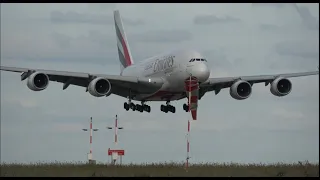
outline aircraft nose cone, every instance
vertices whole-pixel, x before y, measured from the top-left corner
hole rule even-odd
[[[204,82],[208,79],[210,75],[210,71],[206,64],[202,63],[198,63],[200,64],[197,64],[188,68],[188,72],[192,74],[192,76],[195,76],[198,80],[200,82]]]

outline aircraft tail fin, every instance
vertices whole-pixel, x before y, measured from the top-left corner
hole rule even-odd
[[[119,60],[121,64],[121,73],[123,69],[133,64],[134,63],[132,58],[129,46],[124,29],[121,17],[120,18],[120,14],[118,10],[115,10],[114,13],[114,17],[115,27],[117,39],[117,44]]]

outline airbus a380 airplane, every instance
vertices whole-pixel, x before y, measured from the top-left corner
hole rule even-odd
[[[129,99],[124,103],[124,107],[127,111],[130,109],[142,112],[151,112],[151,107],[145,104],[148,101],[166,101],[166,105],[161,105],[161,111],[175,113],[175,107],[170,105],[170,101],[179,100],[189,96],[185,89],[185,80],[191,77],[198,80],[198,88],[196,94],[196,104],[206,92],[214,91],[216,95],[224,88],[230,88],[230,94],[234,99],[241,100],[248,98],[251,94],[253,84],[264,82],[266,86],[270,83],[270,90],[273,95],[278,96],[284,96],[290,94],[292,87],[292,83],[286,78],[313,75],[319,74],[319,71],[315,71],[296,73],[235,77],[209,78],[210,71],[207,65],[207,60],[198,52],[191,50],[179,50],[155,56],[139,62],[135,64],[132,58],[129,46],[123,26],[119,11],[114,11],[114,17],[119,59],[122,67],[120,75],[95,74],[78,72],[55,71],[51,70],[21,68],[1,66],[1,70],[22,73],[21,80],[27,79],[27,86],[34,91],[40,91],[46,89],[50,81],[62,82],[64,91],[70,84],[85,87],[90,94],[97,97],[105,97],[114,94]],[[189,109],[188,104],[184,104],[183,109],[188,112]],[[142,105],[132,103],[132,100],[140,101]],[[196,107],[193,115],[194,121],[196,118]]]

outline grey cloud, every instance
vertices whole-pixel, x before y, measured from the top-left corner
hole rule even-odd
[[[55,11],[51,12],[50,17],[51,22],[56,23],[81,23],[96,24],[100,24],[113,25],[114,23],[113,16],[111,15],[101,15],[84,13],[80,13],[72,11],[69,11],[65,13],[58,11]],[[122,18],[123,22],[127,25],[134,26],[142,25],[145,23],[141,20],[134,20],[123,17]]]
[[[193,23],[197,25],[205,25],[217,23],[228,23],[241,22],[241,19],[229,16],[221,17],[219,17],[215,15],[198,15],[200,16],[196,16],[193,20]]]
[[[243,66],[241,65],[245,64],[245,59],[241,58],[235,58],[233,62],[234,65],[237,66]]]
[[[286,3],[252,3],[252,6],[255,7],[271,7],[282,8],[286,6]]]
[[[308,41],[291,42],[287,41],[289,42],[285,42],[277,43],[275,46],[275,50],[279,55],[288,56],[295,56],[308,59],[319,59],[319,43],[317,44],[313,44]]]
[[[106,48],[115,47],[115,32],[113,37],[109,34],[104,34],[99,31],[95,30],[90,30],[87,35],[81,35],[77,37],[74,38],[64,34],[55,32],[51,34],[51,36],[54,41],[60,48],[64,49],[65,47],[69,47],[76,44],[80,43],[81,40],[83,44],[84,43],[86,42],[89,43],[96,43],[94,44],[99,45],[100,48]]]
[[[140,19],[136,20],[129,19],[122,17],[123,23],[127,25],[134,26],[143,25],[146,23],[144,21]]]
[[[28,119],[28,123],[34,123],[38,120],[32,118],[33,115],[32,114],[37,112],[41,112],[42,110],[42,108],[38,106],[34,107],[26,108],[25,106],[21,105],[21,102],[15,103],[6,102],[2,100],[1,101],[1,127],[3,126],[12,125],[16,126],[20,124],[20,125],[23,123],[19,122],[19,119]],[[15,113],[15,110],[13,110],[17,108],[20,108],[19,113]],[[5,95],[1,93],[1,96]],[[1,86],[3,85],[5,84],[1,84]],[[1,90],[3,90],[2,87]]]
[[[159,30],[155,31],[148,31],[142,34],[140,34],[130,35],[130,36],[133,41],[142,42],[149,42],[162,43],[181,42],[191,40],[193,37],[192,33],[189,32],[185,30]]]
[[[246,64],[250,63],[243,58],[239,57],[234,57],[230,56],[230,52],[231,54],[232,52],[226,50],[226,48],[218,48],[216,49],[206,50],[201,53],[208,59],[208,62],[209,66],[216,70],[218,69],[224,71],[228,72],[229,71],[233,71],[236,69],[242,68],[246,68]]]
[[[115,36],[108,35],[95,30],[91,30],[87,34],[76,37],[72,37],[64,34],[55,32],[51,34],[51,39],[52,37],[54,43],[59,47],[61,54],[53,56],[49,58],[40,58],[43,60],[66,61],[87,62],[89,58],[91,63],[103,64],[107,63],[106,59],[117,59],[116,48],[116,43]],[[38,60],[34,58],[29,58],[36,61]],[[113,63],[118,61],[109,61]],[[28,57],[25,58],[28,59]]]
[[[57,32],[53,33],[52,32],[52,37],[55,42],[61,49],[69,48],[71,45],[72,38],[66,35],[59,33],[55,33]]]
[[[226,54],[223,48],[218,49],[208,50],[203,51],[203,55],[208,59],[208,64],[209,62],[210,66],[222,68],[231,68],[233,65],[228,59]]]
[[[272,69],[281,68],[302,69],[308,69],[313,70],[315,66],[319,65],[319,43],[313,43],[309,41],[284,41],[286,42],[282,42],[275,44],[274,49],[274,50],[280,57],[275,60],[271,59],[271,63],[269,62],[267,66]]]
[[[34,57],[26,57],[25,56],[24,61],[29,62],[34,62],[41,63],[40,65],[45,64],[49,62],[62,63],[71,63],[69,62],[77,63],[77,65],[84,64],[89,64],[87,63],[98,65],[117,65],[119,64],[118,59],[116,52],[112,53],[110,53],[100,54],[94,55],[93,53],[89,53],[92,55],[80,56],[82,55],[75,55],[73,56],[68,54],[64,56],[62,55],[58,55],[50,57],[44,57],[40,58]],[[4,57],[7,59],[16,59],[16,57]],[[54,69],[53,65],[50,69]],[[38,66],[36,66],[31,67],[34,68]],[[20,65],[15,65],[18,66],[22,66]],[[101,72],[104,73],[106,72]]]
[[[116,47],[116,39],[114,35],[113,38],[112,38],[106,34],[104,34],[98,31],[89,31],[88,36],[88,40],[93,42],[99,44],[99,45],[101,48],[105,48]]]
[[[106,34],[99,32],[101,31],[95,30],[90,30],[89,32],[88,30],[88,35],[78,36],[80,37],[75,38],[75,40],[83,39],[83,40],[97,44],[101,48],[114,48],[116,47],[116,43],[115,32],[113,32],[110,34]]]
[[[279,26],[271,24],[260,24],[259,27],[261,30],[272,31],[278,30],[279,28]]]
[[[101,11],[105,11],[110,9],[114,9],[116,7],[116,3],[88,3],[87,5],[89,9]]]
[[[302,22],[308,29],[313,30],[318,30],[319,28],[319,19],[313,16],[308,8],[303,6],[299,6],[295,3],[252,3],[253,7],[271,7],[282,8],[286,6],[287,7],[294,8],[294,9],[299,15],[302,21]]]
[[[297,3],[293,3],[293,5],[296,10],[300,16],[302,20],[304,25],[309,29],[314,30],[319,30],[319,19],[318,19],[311,14],[309,9],[306,7],[302,7],[304,6],[300,7],[295,4]]]
[[[83,23],[102,24],[111,24],[112,22],[112,21],[111,17],[105,16],[98,16],[90,14],[77,13],[77,12],[70,11],[66,13],[63,13],[59,11],[54,11],[50,13],[50,18],[53,23]]]

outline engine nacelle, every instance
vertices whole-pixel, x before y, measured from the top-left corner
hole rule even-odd
[[[96,78],[90,82],[88,86],[88,90],[90,94],[96,97],[109,96],[111,93],[111,84],[108,80],[101,77],[97,78]]]
[[[292,84],[289,80],[285,78],[279,77],[280,78],[276,78],[271,84],[270,87],[270,91],[273,95],[278,96],[285,96],[289,94],[291,92],[292,88]]]
[[[234,99],[241,100],[246,99],[251,95],[252,89],[251,84],[246,81],[241,80],[237,80],[230,88],[230,94]]]
[[[35,91],[41,91],[47,88],[49,83],[49,78],[46,74],[38,72],[34,72],[36,73],[33,73],[28,77],[27,82],[27,87],[32,90]]]

